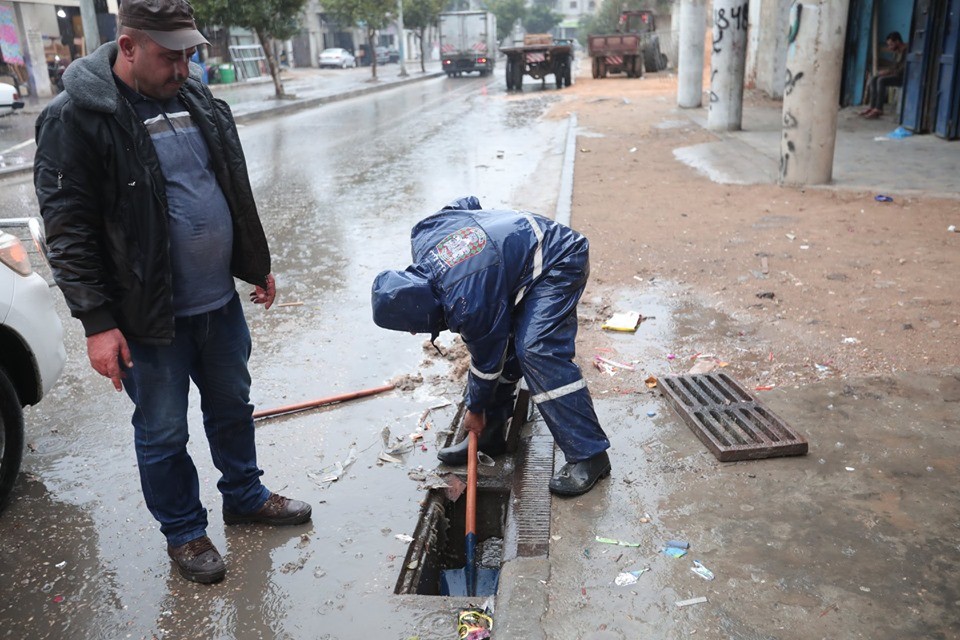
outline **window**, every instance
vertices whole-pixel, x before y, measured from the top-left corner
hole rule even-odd
[[[570,9],[576,9],[578,4],[576,0],[572,0],[570,3]]]

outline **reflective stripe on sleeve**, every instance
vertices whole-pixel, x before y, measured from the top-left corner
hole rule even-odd
[[[482,372],[478,369],[471,362],[470,369],[471,373],[478,378],[485,380],[498,380],[500,377],[503,370],[491,373],[486,373]]]
[[[577,381],[552,390],[546,391],[535,395],[531,397],[532,401],[537,404],[556,399],[577,391],[586,387],[585,379],[582,378]]]
[[[533,215],[528,212],[520,212],[522,216],[526,218],[530,225],[537,239],[534,255],[533,270],[531,280],[536,280],[542,274],[543,264],[543,252],[542,248],[543,236],[542,230]],[[526,292],[526,286],[518,292],[514,305],[518,305],[522,299]]]

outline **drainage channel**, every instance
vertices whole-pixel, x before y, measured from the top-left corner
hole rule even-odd
[[[548,434],[538,434],[536,423],[528,423],[529,396],[523,389],[519,395],[507,434],[508,453],[498,459],[494,467],[480,466],[477,493],[477,563],[484,568],[499,569],[507,562],[518,557],[546,556],[548,550],[551,502],[547,484],[553,468],[553,441]],[[465,496],[452,501],[442,488],[429,491],[424,501],[394,590],[396,594],[440,596],[440,575],[444,570],[464,568],[465,564],[464,532],[465,522]],[[453,433],[446,444],[454,443],[463,437],[462,418],[464,412],[462,406],[453,419]],[[439,472],[454,472],[465,482],[465,467],[447,468],[441,466]]]

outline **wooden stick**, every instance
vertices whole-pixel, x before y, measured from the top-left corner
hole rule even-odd
[[[394,385],[390,384],[379,387],[352,392],[306,402],[270,409],[258,411],[253,413],[254,420],[281,415],[348,401],[381,393],[395,389]]]

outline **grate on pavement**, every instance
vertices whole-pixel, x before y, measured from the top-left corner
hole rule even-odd
[[[676,410],[695,434],[721,462],[807,454],[808,444],[805,438],[794,431],[789,425],[725,373],[706,373],[669,376],[660,379],[660,386],[668,403]]]

